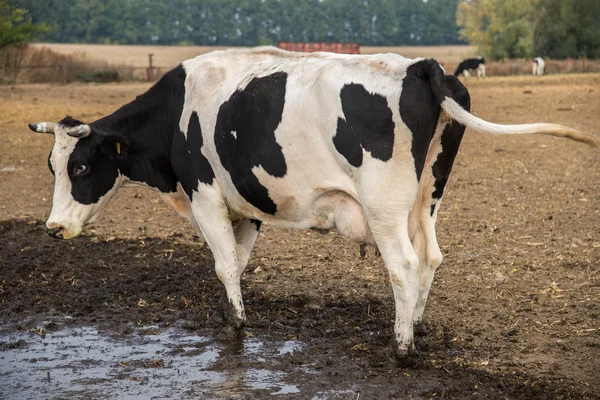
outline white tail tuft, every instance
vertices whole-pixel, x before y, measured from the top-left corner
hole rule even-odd
[[[541,134],[562,137],[585,143],[593,147],[600,147],[600,138],[559,124],[541,123],[510,125],[506,125],[491,123],[475,116],[464,109],[450,97],[446,97],[441,104],[442,109],[453,119],[461,124],[478,131],[495,134]]]

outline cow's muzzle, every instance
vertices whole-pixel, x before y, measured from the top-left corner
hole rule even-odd
[[[46,231],[49,236],[55,239],[64,239],[64,231],[65,231],[63,227],[53,227],[55,228],[50,228]]]

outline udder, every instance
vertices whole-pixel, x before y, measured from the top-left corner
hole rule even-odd
[[[177,192],[167,193],[162,193],[161,196],[162,200],[168,204],[182,217],[191,221],[192,215],[190,202],[187,196],[179,183],[177,187]]]
[[[340,191],[326,193],[319,197],[315,203],[315,228],[324,229],[333,228],[337,229],[339,233],[351,240],[360,244],[375,244],[375,243],[362,207],[352,196]]]

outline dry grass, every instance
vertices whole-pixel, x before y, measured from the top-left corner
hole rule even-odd
[[[48,48],[58,53],[67,55],[80,54],[85,54],[87,58],[142,68],[148,67],[148,55],[153,53],[153,62],[156,67],[163,68],[173,68],[182,61],[215,50],[224,49],[228,47],[192,46],[150,46],[116,45],[72,44],[50,44],[40,43],[32,46]],[[423,57],[434,58],[441,62],[459,62],[463,59],[475,55],[475,49],[471,46],[392,46],[388,47],[361,47],[361,54],[390,53],[397,53],[409,58]]]
[[[169,69],[174,67],[183,61],[214,50],[223,49],[227,47],[193,46],[155,46],[133,45],[111,45],[89,44],[56,44],[41,43],[31,45],[37,47],[49,48],[55,52],[66,55],[83,54],[90,59],[116,64],[125,65],[136,68],[146,68],[149,64],[149,54],[153,54],[153,66],[163,69]]]
[[[35,46],[30,46],[22,49],[12,49],[10,54],[11,62],[11,70],[4,69],[0,74],[0,79],[12,84],[17,83],[36,83],[63,82],[63,64],[66,68],[66,77],[68,82],[77,81],[116,81],[132,79],[135,71],[132,67],[103,60],[90,58],[86,52],[81,52],[66,54],[54,51],[51,47]]]
[[[25,60],[24,65],[40,64],[56,66],[51,68],[23,71],[18,76],[18,82],[60,82],[62,79],[60,70],[58,66],[62,57],[68,57],[70,80],[76,80],[87,71],[113,71],[117,71],[120,80],[145,80],[150,54],[152,54],[156,78],[183,61],[211,51],[227,48],[216,46],[148,46],[81,44],[40,44],[31,45],[30,50],[38,59]],[[361,47],[361,54],[390,53],[397,53],[409,58],[423,57],[437,59],[443,66],[450,75],[461,60],[478,55],[474,46],[408,46],[368,47]],[[588,72],[600,72],[600,60],[546,60],[546,74],[554,74]],[[531,75],[531,61],[526,59],[495,62],[487,62],[487,76]]]

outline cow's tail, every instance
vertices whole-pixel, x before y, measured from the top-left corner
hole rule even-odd
[[[453,94],[449,88],[445,85],[443,70],[439,64],[433,60],[422,60],[423,71],[428,76],[432,91],[435,97],[440,104],[445,113],[453,120],[474,130],[495,134],[542,134],[568,138],[577,141],[582,142],[594,147],[600,147],[600,138],[559,124],[541,123],[510,125],[497,124],[489,122],[475,116],[466,110],[453,99]]]
[[[441,103],[442,109],[454,120],[474,130],[495,134],[542,134],[568,138],[576,141],[585,143],[591,146],[596,147],[600,146],[600,138],[584,132],[558,124],[542,123],[507,125],[491,123],[475,116],[462,108],[459,104],[450,97],[446,97]]]

